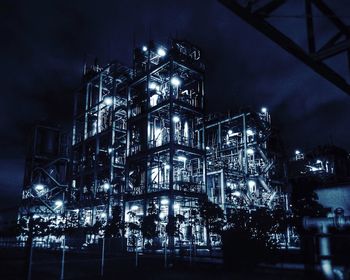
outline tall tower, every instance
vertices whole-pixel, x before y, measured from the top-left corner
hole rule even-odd
[[[69,165],[67,136],[57,127],[50,126],[42,123],[34,126],[32,131],[25,162],[25,170],[23,186],[22,199],[19,211],[19,218],[23,217],[27,218],[31,216],[35,218],[51,219],[55,218],[58,223],[58,218],[62,213],[65,195],[68,185],[68,173]]]
[[[152,211],[159,215],[160,222],[158,223],[159,231],[164,233],[167,223],[178,215],[183,216],[187,222],[187,226],[182,228],[184,240],[168,236],[169,247],[173,247],[176,242],[193,239],[198,243],[204,242],[203,228],[194,224],[194,209],[198,208],[198,199],[206,196],[206,182],[203,110],[204,106],[204,66],[201,60],[199,49],[187,42],[173,40],[169,47],[157,45],[152,42],[142,47],[134,50],[134,77],[128,91],[128,120],[127,137],[126,186],[125,221],[136,220],[145,216]]]
[[[83,84],[75,96],[72,141],[72,183],[68,210],[78,212],[79,225],[93,225],[97,220],[106,222],[111,215],[113,205],[119,205],[122,187],[125,183],[125,176],[124,172],[125,164],[126,136],[126,85],[131,75],[131,71],[117,62],[113,62],[103,68],[95,64],[84,70]]]

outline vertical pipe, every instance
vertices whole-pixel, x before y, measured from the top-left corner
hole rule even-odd
[[[101,269],[100,274],[102,278],[104,275],[104,271],[105,255],[105,237],[103,237],[102,240],[102,245],[101,260]]]
[[[64,234],[62,242],[62,252],[61,265],[60,280],[64,280],[64,276],[65,264],[65,239],[66,239]]]
[[[220,176],[221,192],[221,199],[222,207],[224,211],[224,214],[226,210],[225,207],[226,209],[225,200],[225,194],[224,177],[224,171],[225,170],[221,169]]]
[[[248,174],[248,166],[247,149],[247,143],[246,126],[246,116],[245,112],[242,116],[243,120],[243,135],[244,153],[243,157],[244,163],[244,171],[245,179],[247,178]]]
[[[66,236],[64,231],[64,233],[62,243],[63,247],[62,248],[62,252],[61,267],[60,280],[64,280],[65,261],[65,246]],[[65,192],[63,192],[63,198],[62,212],[62,216],[66,217],[65,218],[65,227],[67,226],[67,216],[65,214],[66,209],[65,204]],[[65,228],[63,229],[65,232]]]
[[[322,224],[320,228],[319,247],[319,254],[321,266],[321,268],[326,278],[326,279],[333,280],[334,278],[333,270],[331,260],[331,255],[329,238],[327,225]]]

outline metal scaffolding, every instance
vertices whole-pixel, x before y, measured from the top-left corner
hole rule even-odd
[[[173,40],[167,45],[158,45],[152,42],[134,50],[133,70],[114,61],[103,68],[97,65],[85,66],[82,85],[75,94],[72,136],[69,143],[64,141],[64,150],[61,144],[62,132],[47,127],[43,137],[36,132],[32,149],[27,161],[22,213],[25,208],[47,220],[54,214],[59,223],[74,229],[98,228],[98,232],[88,233],[84,242],[97,242],[97,235],[102,236],[106,225],[114,218],[120,218],[123,229],[116,236],[124,236],[125,225],[128,244],[136,250],[140,246],[145,246],[145,240],[154,250],[167,246],[170,250],[187,247],[191,250],[196,246],[210,246],[211,238],[218,242],[217,236],[211,235],[201,213],[203,204],[210,201],[221,206],[227,215],[234,208],[250,208],[266,207],[272,209],[277,205],[287,205],[285,198],[285,178],[281,146],[271,126],[270,115],[265,107],[260,113],[249,111],[237,115],[221,117],[205,117],[204,98],[204,67],[200,50],[186,41]],[[145,237],[141,232],[147,222],[156,227],[157,236]],[[84,239],[84,231],[76,230],[77,237]],[[119,217],[114,217],[114,209],[120,209]],[[36,148],[44,149],[45,153],[36,154]]]
[[[261,112],[246,112],[233,116],[209,118],[206,124],[206,134],[207,168],[208,180],[207,185],[209,198],[227,211],[233,208],[242,207],[250,208],[263,207],[273,208],[277,204],[284,205],[286,183],[283,163],[282,159],[283,153],[276,136],[271,127],[271,123],[270,116],[266,108],[262,108]]]
[[[19,221],[24,219],[28,222],[31,219],[43,218],[47,220],[51,220],[58,226],[62,221],[63,206],[66,199],[66,193],[68,188],[69,176],[69,162],[68,137],[59,128],[46,125],[46,124],[35,125],[32,131],[25,164],[25,170],[21,203],[19,208],[18,217]]]
[[[145,216],[152,209],[160,216],[158,226],[168,246],[172,248],[180,242],[201,244],[205,242],[204,233],[204,228],[194,222],[193,216],[198,206],[198,200],[206,196],[206,176],[203,120],[204,116],[204,66],[201,61],[200,50],[187,42],[174,40],[169,47],[158,46],[151,42],[146,46],[134,50],[134,78],[129,88],[128,95],[128,115],[127,144],[125,218],[128,223],[132,218]],[[173,220],[176,215],[182,215],[186,221],[181,229],[184,240],[166,234],[166,224]]]
[[[78,216],[80,226],[94,225],[98,221],[105,224],[111,216],[113,206],[120,204],[122,191],[125,180],[125,172],[126,122],[126,97],[127,83],[131,76],[131,71],[117,62],[113,62],[103,68],[96,65],[85,67],[82,86],[75,96],[72,145],[72,179],[67,208],[67,212],[75,212]]]

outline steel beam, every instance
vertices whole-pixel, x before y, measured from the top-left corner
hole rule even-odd
[[[340,46],[335,47],[332,45],[330,49],[326,48],[319,56],[309,53],[280,31],[271,24],[265,20],[263,16],[251,11],[251,7],[244,7],[235,0],[218,0],[224,5],[242,19],[276,43],[281,47],[299,59],[319,74],[349,95],[350,95],[350,85],[343,76],[340,75],[327,65],[320,60],[331,56],[339,54],[340,52],[349,50],[348,45],[344,43]],[[343,34],[347,36],[350,35],[348,27],[338,18],[336,16],[329,7],[324,4],[322,0],[310,0],[339,30]],[[313,34],[309,34],[309,41],[310,51],[314,50],[313,39]],[[333,39],[329,44],[334,44],[339,37],[338,33]],[[283,4],[283,1],[277,1],[274,5]],[[311,21],[306,26],[312,27]],[[276,9],[265,9],[269,12]]]

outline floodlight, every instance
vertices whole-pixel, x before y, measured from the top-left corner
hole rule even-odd
[[[180,121],[180,120],[179,116],[173,116],[172,120],[173,120],[174,123],[176,123]]]
[[[59,200],[55,201],[55,206],[57,207],[61,207],[63,205],[63,201],[62,200]]]
[[[159,49],[158,47],[157,53],[160,57],[164,57],[166,54],[166,52],[164,48],[160,47]]]
[[[113,104],[113,98],[109,96],[108,96],[104,98],[103,101],[105,105],[109,106]]]
[[[34,187],[36,191],[40,192],[44,190],[44,185],[39,183],[40,184],[36,184]]]
[[[249,136],[253,136],[254,134],[253,130],[251,129],[247,129],[246,133],[248,137]]]
[[[110,188],[110,184],[107,182],[106,181],[103,185],[104,190],[108,190]]]
[[[233,196],[235,196],[240,197],[241,193],[239,191],[235,191],[234,193],[233,191]]]
[[[160,203],[162,204],[160,205],[166,205],[170,202],[169,201],[168,199],[162,199]]]
[[[172,77],[170,81],[173,86],[178,87],[181,83],[181,81],[178,77],[174,76],[175,77]]]

